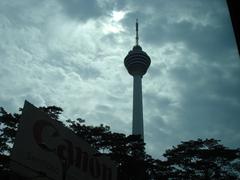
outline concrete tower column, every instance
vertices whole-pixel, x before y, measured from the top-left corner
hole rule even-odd
[[[137,135],[141,134],[142,138],[144,137],[143,122],[143,112],[142,95],[142,79],[141,75],[134,75],[133,78],[133,111],[132,134]]]

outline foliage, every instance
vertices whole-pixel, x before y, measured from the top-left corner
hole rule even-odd
[[[166,179],[237,179],[240,172],[240,149],[230,149],[225,147],[219,143],[219,140],[211,139],[201,139],[186,141],[166,151],[163,155],[165,160],[154,159],[150,155],[146,154],[144,147],[145,145],[140,136],[132,135],[127,136],[124,134],[111,132],[109,126],[99,125],[101,126],[89,126],[85,124],[85,120],[79,118],[75,121],[67,120],[68,126],[74,133],[89,143],[94,148],[99,151],[99,157],[103,154],[108,156],[116,162],[118,166],[118,180],[142,180],[147,179],[151,180]],[[6,112],[3,108],[0,108],[0,170],[8,169],[9,165],[9,155],[17,130],[21,115],[21,108],[18,113],[11,114]],[[51,106],[47,107],[41,107],[40,109],[45,112],[54,120],[59,120],[59,116],[64,111],[60,108],[55,106]]]
[[[103,154],[108,156],[116,162],[117,162],[118,166],[119,175],[119,179],[137,179],[139,180],[144,178],[145,174],[138,173],[145,171],[144,167],[145,159],[144,143],[140,137],[141,136],[136,136],[132,135],[126,136],[125,134],[117,133],[112,133],[109,126],[104,126],[102,125],[94,127],[92,126],[88,126],[84,124],[84,120],[79,118],[75,121],[68,120],[69,128],[79,136],[89,143],[93,147],[97,150]],[[138,170],[142,169],[142,171]]]
[[[59,115],[61,115],[63,111],[63,109],[59,107],[55,106],[49,106],[45,107],[39,107],[39,109],[46,113],[50,116],[50,118],[54,120],[59,121]]]
[[[185,179],[237,179],[237,173],[234,173],[235,169],[232,165],[233,161],[239,158],[239,149],[229,149],[220,144],[219,145],[219,140],[211,139],[207,139],[203,140],[199,139],[195,141],[192,140],[184,142],[176,147],[173,148],[166,151],[164,155],[167,159],[168,166],[172,168],[171,176],[180,178]]]
[[[0,109],[0,115],[1,113],[0,120],[0,128],[1,126],[0,135],[0,153],[9,153],[15,137],[16,135],[17,127],[19,123],[20,115],[21,114],[13,113],[15,114],[7,113],[1,106]]]

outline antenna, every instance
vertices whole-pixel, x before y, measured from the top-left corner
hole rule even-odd
[[[138,17],[136,20],[136,45],[138,46],[139,37],[138,34]]]

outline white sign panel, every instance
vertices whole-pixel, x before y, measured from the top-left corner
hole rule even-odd
[[[12,163],[11,162],[12,169],[26,177],[30,177],[35,179],[72,180],[117,180],[117,171],[116,166],[113,161],[106,157],[100,157],[96,156],[97,152],[89,144],[78,137],[71,131],[60,123],[52,119],[46,114],[26,101],[24,107],[15,142],[11,155]]]

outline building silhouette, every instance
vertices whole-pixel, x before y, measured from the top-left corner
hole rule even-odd
[[[125,58],[124,61],[125,66],[129,73],[129,74],[133,76],[133,103],[132,124],[132,134],[135,135],[141,135],[142,139],[144,139],[144,133],[143,114],[142,93],[142,78],[145,73],[146,73],[148,68],[149,68],[151,61],[150,57],[148,56],[146,52],[144,52],[138,42],[139,39],[138,34],[138,20],[136,20],[136,43],[132,50],[131,49]]]
[[[232,23],[232,25],[235,36],[237,46],[239,55],[240,57],[240,1],[238,0],[227,0],[227,3],[231,19]]]

